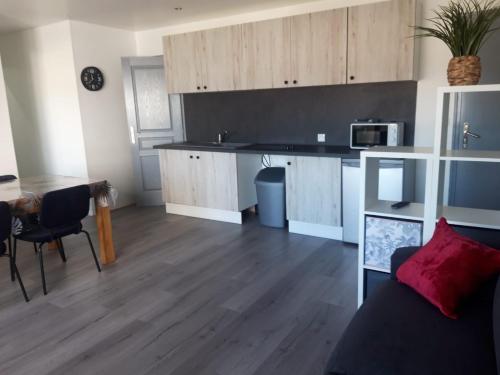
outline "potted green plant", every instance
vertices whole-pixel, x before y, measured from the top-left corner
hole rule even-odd
[[[428,27],[416,26],[417,33],[414,37],[433,37],[441,40],[448,46],[453,56],[449,63],[448,70],[448,80],[451,85],[477,85],[481,77],[481,62],[478,54],[480,49],[488,39],[500,27],[494,27],[494,23],[500,16],[500,7],[496,7],[496,0],[451,0],[449,5],[439,7],[439,9],[434,11],[435,16],[427,20],[432,24]]]

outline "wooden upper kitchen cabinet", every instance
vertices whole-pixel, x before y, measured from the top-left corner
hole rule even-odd
[[[385,2],[269,20],[164,37],[164,50],[168,92],[173,93],[184,93],[278,88],[300,86],[309,86],[408,80],[414,80],[414,41],[411,37],[415,23],[416,0],[393,0]]]
[[[190,93],[200,91],[203,85],[204,72],[203,69],[203,40],[201,32],[191,32],[189,33],[170,35],[163,38],[164,50],[165,71],[167,86],[168,93]]]
[[[287,157],[286,176],[286,196],[287,218],[291,221],[316,224],[337,227],[341,226],[341,158],[314,157],[297,157]]]
[[[347,26],[347,9],[341,9],[246,24],[242,26],[242,47],[241,72],[243,85],[238,89],[258,89],[340,84],[346,82]]]
[[[279,18],[279,19],[243,24],[242,27],[241,58],[240,66],[241,84],[237,89],[245,90],[275,88],[286,87],[290,85],[290,18]]]
[[[240,73],[239,69],[241,52],[241,26],[237,25],[228,27],[206,30],[201,32],[202,36],[203,59],[201,63],[203,71],[203,86],[202,91],[206,91],[210,92],[217,91],[228,91],[235,90],[240,84]]]
[[[416,24],[416,0],[391,0],[391,1],[353,7],[349,9],[348,61],[348,82],[355,83],[414,80],[414,38],[411,37],[415,31],[411,28]]]
[[[171,35],[164,37],[164,50],[166,73],[167,87],[168,93],[185,93],[235,90],[239,77],[239,63],[241,52],[241,26],[232,26],[182,34]]]
[[[290,43],[291,57],[291,71],[289,77],[293,86],[308,86],[346,84],[347,50],[347,21],[348,13],[346,8],[296,16],[291,18],[291,39]]]
[[[164,37],[165,60],[168,92],[173,93],[182,93],[262,89],[335,84],[346,82],[347,9],[336,10],[250,23],[227,27]]]

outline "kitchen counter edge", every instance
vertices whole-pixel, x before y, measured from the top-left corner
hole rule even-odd
[[[212,152],[234,153],[239,154],[249,154],[272,155],[297,156],[328,157],[346,159],[360,159],[360,154],[359,150],[350,150],[349,153],[340,153],[321,151],[321,146],[318,146],[318,151],[312,152],[308,152],[280,150],[266,150],[246,148],[246,149],[214,147],[206,146],[207,147],[191,146],[187,144],[177,143],[171,144],[154,145],[154,149],[163,150],[184,150],[189,151]]]

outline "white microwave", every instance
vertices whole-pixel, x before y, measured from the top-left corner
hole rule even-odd
[[[404,142],[404,123],[400,122],[398,123],[355,123],[351,124],[351,136],[350,134],[351,142],[350,147],[353,149],[366,149],[375,146],[402,146]]]

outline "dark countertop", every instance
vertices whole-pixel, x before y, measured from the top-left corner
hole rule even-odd
[[[318,145],[299,145],[277,144],[248,144],[241,146],[234,146],[230,144],[226,147],[210,143],[196,143],[184,142],[182,143],[177,143],[158,145],[153,148],[158,149],[170,149],[198,151],[219,152],[249,154],[291,155],[304,156],[311,156],[332,157],[346,159],[359,159],[360,155],[359,150],[353,150],[346,146]]]

